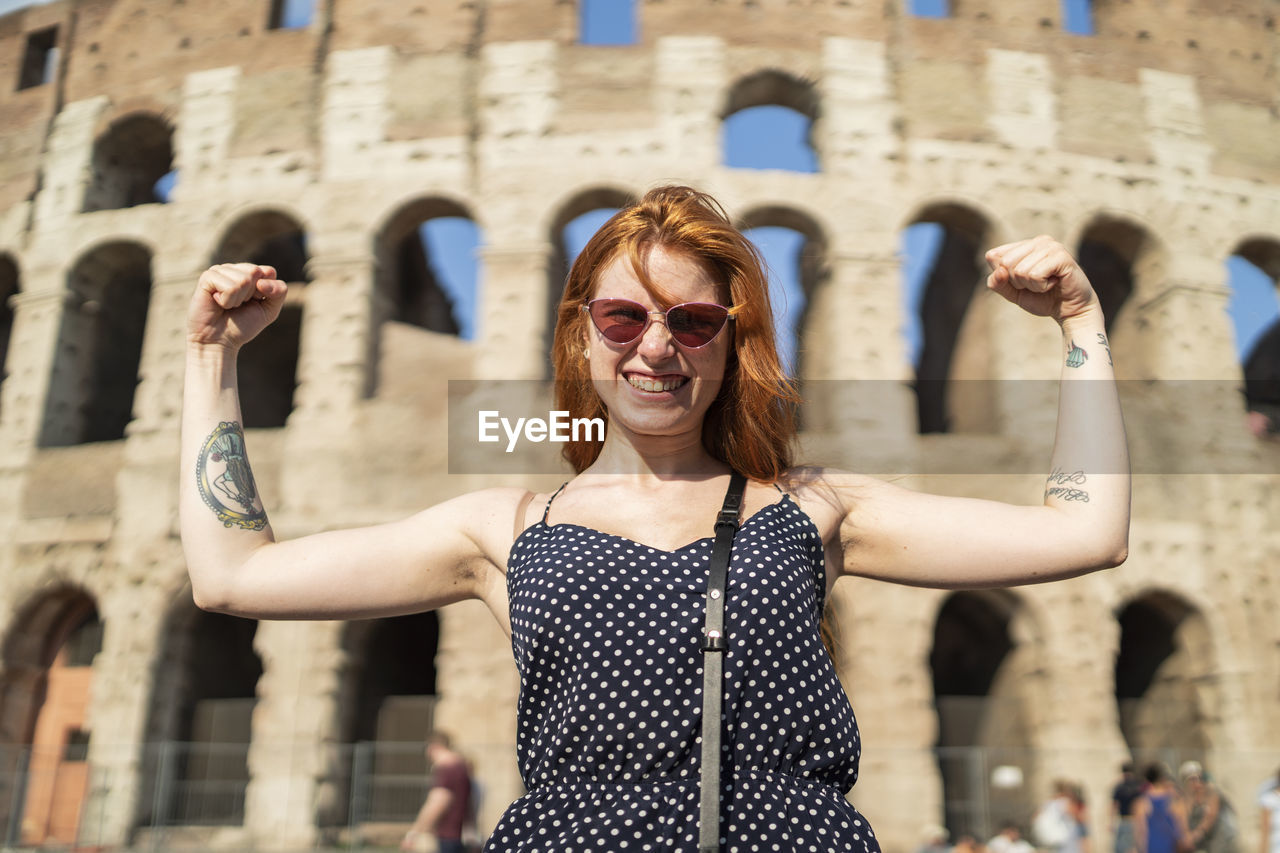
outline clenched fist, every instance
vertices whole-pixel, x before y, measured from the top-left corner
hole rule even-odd
[[[987,280],[987,287],[1032,314],[1050,317],[1059,322],[1093,311],[1101,311],[1096,294],[1080,266],[1065,247],[1047,235],[1003,245],[989,250],[984,257],[993,270]]]
[[[252,339],[279,316],[287,290],[286,284],[276,278],[277,272],[273,267],[244,263],[216,265],[205,271],[200,277],[188,310],[188,343],[197,346],[216,346],[235,351]]]

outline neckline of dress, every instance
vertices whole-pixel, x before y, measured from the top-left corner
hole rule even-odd
[[[670,555],[691,549],[702,544],[715,541],[714,535],[702,537],[674,549],[659,548],[620,534],[612,533],[588,526],[571,522],[557,522],[549,525],[544,518],[525,529],[513,544],[513,551],[527,532],[536,528],[551,530],[558,528],[571,528],[593,533],[630,544],[653,552]],[[789,494],[784,493],[780,499],[764,506],[741,523],[739,527],[740,532],[761,516],[770,510],[790,503],[798,508]]]

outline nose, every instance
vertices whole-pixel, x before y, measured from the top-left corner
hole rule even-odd
[[[648,358],[660,358],[669,356],[675,348],[675,343],[666,323],[666,316],[661,312],[649,312],[649,321],[641,336],[639,350],[642,355]]]

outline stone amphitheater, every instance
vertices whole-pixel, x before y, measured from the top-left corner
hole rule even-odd
[[[513,753],[517,679],[507,641],[478,602],[390,621],[256,624],[195,609],[177,536],[178,444],[186,301],[202,268],[232,258],[274,263],[294,284],[284,318],[241,359],[249,451],[278,536],[395,519],[483,484],[556,485],[562,471],[523,476],[451,471],[445,406],[450,380],[544,380],[549,315],[567,266],[566,225],[667,181],[709,189],[744,227],[782,227],[802,235],[799,373],[811,400],[802,441],[809,459],[869,470],[926,490],[1033,503],[1040,499],[1053,429],[1058,334],[979,290],[981,248],[1049,232],[1077,251],[1104,299],[1137,471],[1130,557],[1121,569],[1045,586],[953,594],[844,579],[832,597],[837,663],[864,732],[863,778],[850,794],[892,852],[914,850],[926,823],[980,835],[1008,817],[1025,822],[1057,776],[1080,781],[1089,798],[1095,838],[1106,838],[1110,785],[1125,757],[1203,760],[1237,805],[1247,844],[1256,846],[1255,790],[1280,764],[1279,443],[1249,432],[1228,304],[1230,257],[1280,276],[1280,8],[1274,0],[1105,0],[1092,8],[1092,35],[1064,31],[1061,7],[1049,0],[959,0],[940,18],[869,0],[639,0],[633,44],[585,44],[574,0],[323,0],[297,25],[268,0],[57,0],[0,16],[0,755],[0,811],[6,844],[285,850],[368,841],[405,814],[379,812],[377,782],[421,774],[416,745],[431,724],[451,732],[485,783],[484,826],[522,791]],[[816,172],[726,166],[721,132],[729,116],[773,104],[806,118]],[[461,340],[417,233],[436,218],[467,218],[479,229],[477,335]],[[901,232],[931,222],[945,235],[921,308],[925,355],[913,366],[903,335]],[[152,189],[176,172],[171,193]]]

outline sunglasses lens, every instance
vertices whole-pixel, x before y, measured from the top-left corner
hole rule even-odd
[[[674,307],[667,313],[667,321],[672,336],[681,344],[688,347],[699,347],[707,345],[717,336],[727,321],[728,310],[721,305],[694,303]]]
[[[647,320],[647,310],[637,303],[619,299],[600,299],[590,302],[590,313],[594,324],[604,337],[615,343],[627,343],[635,339],[644,330]]]

